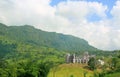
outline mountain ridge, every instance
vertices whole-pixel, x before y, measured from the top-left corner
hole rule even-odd
[[[39,29],[37,29],[30,25],[16,26],[8,26],[1,23],[0,24],[0,36],[4,36],[12,40],[18,41],[21,42],[28,44],[31,44],[37,46],[42,46],[54,48],[59,50],[70,51],[93,51],[98,49],[94,47],[89,45],[88,42],[83,39],[70,35],[66,35],[61,33],[51,32],[44,31]]]

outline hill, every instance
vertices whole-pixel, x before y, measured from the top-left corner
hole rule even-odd
[[[93,73],[94,75],[93,71],[91,71],[87,69],[84,68],[85,65],[79,64],[64,64],[60,65],[57,67],[53,67],[55,68],[51,69],[50,74],[49,72],[48,77],[93,77]],[[86,76],[83,75],[87,74],[86,75]]]
[[[93,51],[97,50],[97,49],[89,45],[88,42],[83,39],[69,35],[59,34],[61,33],[49,32],[43,31],[39,29],[37,29],[32,26],[27,25],[21,26],[8,26],[1,23],[0,24],[0,37],[2,37],[12,40],[19,42],[23,42],[22,43],[31,45],[36,46],[43,46],[53,48],[60,50],[67,51]]]
[[[56,72],[57,77],[64,77],[68,76],[73,77],[83,77],[86,73],[86,77],[88,77],[93,76],[93,72],[82,67],[85,67],[79,64],[64,64],[62,63],[65,63],[65,57],[66,51],[72,52],[73,53],[78,52],[79,54],[85,52],[83,51],[88,51],[99,55],[108,55],[106,56],[110,55],[108,53],[110,52],[98,52],[101,50],[98,50],[95,48],[89,45],[88,42],[80,38],[69,35],[66,35],[58,33],[52,32],[48,32],[40,30],[28,25],[20,26],[8,26],[1,23],[0,26],[0,72],[0,77],[41,77],[41,76],[46,77],[53,77],[53,73]],[[61,64],[60,66],[56,67],[56,65],[58,65]]]

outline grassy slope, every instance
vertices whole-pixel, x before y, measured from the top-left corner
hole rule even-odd
[[[49,72],[48,77],[72,77],[71,75],[73,75],[73,77],[80,77],[84,77],[84,73],[87,72],[86,77],[93,77],[93,72],[89,70],[83,68],[84,66],[80,64],[61,64],[63,65],[59,65],[58,67],[51,69],[50,74]],[[56,68],[55,76],[53,74],[55,73],[53,71],[55,70]]]
[[[116,72],[116,73],[106,75],[105,77],[120,77],[120,72]]]

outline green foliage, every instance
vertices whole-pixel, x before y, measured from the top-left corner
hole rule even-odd
[[[84,71],[83,75],[84,73],[84,77],[86,77],[87,73],[87,71]]]
[[[15,45],[16,45],[15,47],[13,46],[14,42],[10,42],[12,43],[1,43],[1,46],[4,50],[3,52],[5,52],[6,49],[7,51],[6,47],[8,47],[9,51],[9,52],[2,57],[2,59],[0,59],[0,68],[1,74],[0,72],[0,77],[26,77],[30,76],[29,77],[42,77],[43,74],[43,77],[47,76],[47,74],[52,66],[58,63],[59,64],[64,62],[64,55],[65,53],[61,51],[59,51],[53,48],[44,47],[40,46],[42,47],[33,46],[28,44],[18,43],[16,41]],[[42,75],[40,74],[40,76],[39,75],[39,73],[43,72],[42,73]],[[10,47],[12,49],[9,49],[9,45]],[[5,48],[2,47],[3,45]],[[39,70],[43,70],[41,71]]]
[[[120,58],[118,57],[114,57],[112,58],[111,58],[108,60],[109,66],[110,69],[115,70],[120,70],[119,67],[120,69]]]
[[[3,36],[9,39],[14,40],[18,42],[18,41],[23,43],[26,44],[37,46],[43,46],[53,48],[60,50],[67,51],[93,51],[97,50],[97,49],[89,45],[87,41],[84,40],[77,37],[76,37],[69,35],[65,35],[53,32],[47,32],[37,29],[36,29],[33,27],[28,25],[20,26],[13,26],[7,27],[6,25],[2,24],[0,24],[0,31],[1,35],[0,36]]]
[[[118,77],[120,75],[119,71],[120,72],[120,58],[119,58],[119,54],[118,53],[117,54],[115,54],[116,56],[115,57],[112,57],[108,59],[107,63],[110,65],[106,67],[106,68],[104,68],[103,72],[99,74],[99,77]],[[104,70],[109,68],[109,70]],[[115,52],[116,53],[116,52]],[[117,55],[118,55],[118,56]]]
[[[99,73],[95,70],[94,71],[94,77],[99,77]]]
[[[43,62],[45,63],[41,62],[43,63],[39,64],[39,65],[38,69],[39,67],[38,73],[38,77],[47,77],[48,74],[50,70],[50,68],[54,67],[53,66],[53,62]]]
[[[96,59],[93,57],[89,59],[91,60],[88,61],[89,68],[92,70],[96,69]]]
[[[5,55],[6,54],[12,52],[14,52],[16,48],[16,44],[12,43],[8,43],[7,41],[3,42],[5,41],[0,40],[0,58],[4,57]]]
[[[59,33],[51,32],[47,32],[40,30],[28,25],[22,26],[11,26],[9,27],[1,23],[0,24],[0,77],[47,77],[48,73],[54,65],[54,69],[53,71],[54,75],[51,75],[55,77],[55,73],[57,72],[58,68],[55,68],[58,65],[64,63],[65,60],[64,59],[66,51],[68,51],[71,53],[75,53],[80,54],[84,52],[84,51],[88,51],[92,54],[103,55],[109,55],[116,56],[116,52],[111,52],[110,54],[107,52],[101,52],[101,50],[99,50],[91,46],[84,40],[73,36],[60,34]],[[115,71],[119,71],[120,65],[120,59],[119,54],[117,58],[115,58],[111,59],[112,66],[110,67],[114,68]],[[91,59],[88,64],[90,66],[91,70],[94,70],[96,68],[95,65],[95,59]],[[82,69],[80,73],[85,77],[89,77],[89,75],[91,76],[94,74],[83,72],[84,69]],[[78,72],[79,75],[79,71],[73,68],[69,71],[71,71],[75,70],[74,73]],[[67,76],[69,76],[73,77],[74,76],[70,74]],[[67,71],[68,73],[68,71],[69,70],[65,68]],[[76,76],[76,74],[73,75]],[[80,67],[79,70],[81,69]],[[118,50],[117,52],[119,52]],[[63,71],[62,73],[64,73]]]
[[[69,51],[70,53],[75,52],[73,53],[79,54],[83,53],[84,51],[88,51],[92,54],[103,55],[107,56],[105,54],[109,55],[109,53],[101,51],[97,51],[99,50],[89,45],[88,42],[80,38],[69,35],[65,35],[53,32],[48,32],[37,29],[36,29],[33,27],[28,25],[20,26],[9,26],[9,27],[1,23],[0,24],[0,40],[1,40],[8,43],[8,42],[14,45],[15,46],[17,46],[17,51],[21,52],[24,51],[28,51],[32,49],[34,49],[34,47],[38,47],[36,48],[42,47],[46,47],[55,49],[59,51]],[[0,51],[0,52],[4,52],[5,51]],[[5,55],[4,53],[3,55]],[[25,48],[26,47],[28,48]]]
[[[103,77],[119,77],[120,75],[120,73],[118,72],[114,72],[116,73],[107,74]]]

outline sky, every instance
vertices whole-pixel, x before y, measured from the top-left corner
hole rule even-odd
[[[36,28],[51,32],[55,32],[60,33],[72,35],[81,38],[85,39],[91,45],[99,49],[106,50],[116,50],[120,49],[120,43],[119,45],[120,35],[120,21],[119,23],[120,17],[120,1],[118,0],[0,0],[0,23],[3,23],[7,25],[26,25],[24,24],[32,25]]]

